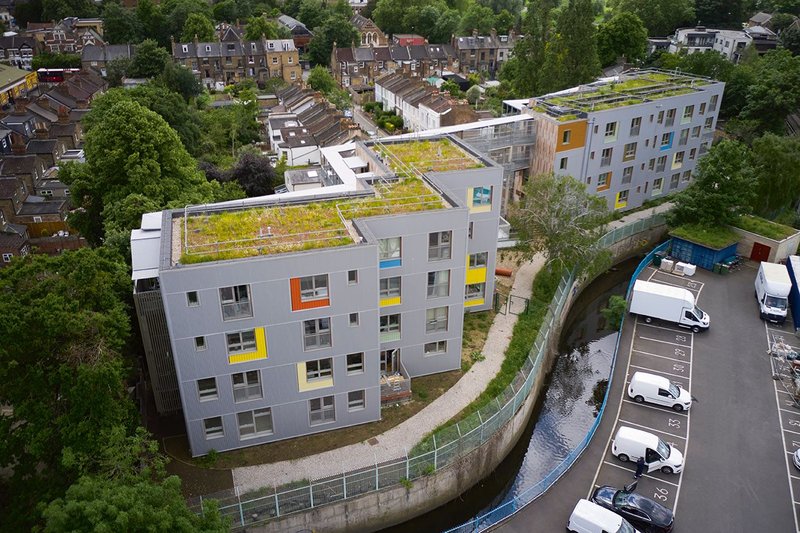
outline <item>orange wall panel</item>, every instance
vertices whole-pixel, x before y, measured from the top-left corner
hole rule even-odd
[[[329,298],[324,298],[308,301],[302,301],[300,289],[300,278],[291,278],[290,283],[291,299],[292,311],[297,311],[329,306],[330,302]]]
[[[560,152],[583,147],[585,143],[587,128],[587,121],[585,120],[578,121],[561,124],[559,123],[556,144],[556,152]],[[562,144],[563,134],[567,130],[571,131],[570,138],[570,142],[566,144]]]

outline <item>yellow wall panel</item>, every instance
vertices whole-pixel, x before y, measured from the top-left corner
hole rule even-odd
[[[390,306],[399,305],[401,304],[401,297],[397,296],[399,297],[386,298],[382,298],[380,301],[380,307],[386,307]]]
[[[334,383],[333,378],[331,377],[316,380],[309,382],[306,377],[306,365],[304,361],[303,363],[297,363],[298,391],[303,392],[310,391],[329,387],[333,387]]]

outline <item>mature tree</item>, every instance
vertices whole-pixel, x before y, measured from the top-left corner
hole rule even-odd
[[[159,484],[143,479],[131,483],[86,476],[70,487],[65,496],[54,501],[44,510],[45,531],[56,533],[71,531],[160,531],[218,533],[228,531],[227,520],[222,517],[215,505],[207,506],[201,516],[188,509],[180,489],[180,480],[175,476],[168,477]]]
[[[487,35],[494,26],[494,13],[491,8],[483,6],[479,4],[472,4],[464,14],[461,24],[461,35],[467,35],[471,34],[475,31],[482,35]]]
[[[139,0],[136,9],[136,16],[143,30],[145,36],[156,41],[161,47],[168,48],[171,46],[170,39],[170,33],[167,19],[160,5],[156,5],[153,0]]]
[[[597,50],[597,44],[590,0],[569,0],[568,5],[564,7],[558,16],[555,33],[545,52],[545,63],[541,72],[547,76],[543,83],[544,89],[548,91],[558,90],[593,81],[600,74],[601,68]]]
[[[276,24],[263,16],[249,18],[245,30],[245,39],[251,41],[260,40],[263,36],[269,39],[275,39],[279,38],[278,28]]]
[[[121,87],[123,79],[125,78],[130,67],[131,60],[127,58],[116,58],[108,61],[106,68],[106,80],[108,83],[109,88]]]
[[[525,186],[525,196],[518,205],[513,207],[510,214],[512,222],[519,232],[520,240],[528,254],[544,253],[548,261],[558,266],[586,268],[591,266],[601,259],[601,249],[598,242],[604,231],[604,223],[608,216],[606,201],[590,193],[583,183],[569,176],[557,176],[551,173],[532,177]]]
[[[670,36],[678,26],[695,23],[694,0],[615,0],[614,13],[629,12],[635,14],[643,21],[651,36]]]
[[[329,9],[333,13],[341,15],[348,19],[350,19],[353,15],[353,10],[348,1],[349,0],[336,0]]]
[[[81,60],[80,55],[63,53],[56,53],[44,52],[33,57],[32,62],[32,69],[37,70],[40,68],[81,68]]]
[[[213,5],[213,16],[216,21],[222,21],[231,23],[236,21],[239,16],[239,11],[237,6],[235,0],[224,0]]]
[[[259,140],[259,128],[256,118],[256,105],[252,103],[248,104],[239,103],[235,105],[207,110],[201,116],[204,130],[203,153],[202,159],[223,166],[230,166],[233,162],[233,157],[238,149]]]
[[[339,15],[333,15],[326,20],[320,27],[316,28],[314,36],[310,42],[309,47],[309,56],[314,63],[322,65],[329,65],[333,44],[336,43],[337,47],[347,47],[359,43],[359,33],[349,20]]]
[[[761,131],[783,132],[785,128],[784,122],[786,117],[800,108],[800,57],[794,56],[787,50],[773,50],[764,55],[758,63],[755,70],[755,82],[747,89],[747,102],[741,112],[741,119],[759,121]]]
[[[172,91],[181,95],[187,101],[202,94],[202,87],[200,83],[188,68],[170,61],[166,63],[165,68],[161,76],[160,81],[163,85]]]
[[[27,28],[28,22],[38,22],[44,20],[43,15],[43,4],[42,0],[30,0],[27,2],[19,2],[15,3],[14,16],[17,25],[21,28]]]
[[[203,14],[199,13],[190,13],[184,25],[181,37],[182,42],[191,42],[196,38],[202,42],[207,42],[214,41],[216,36],[214,26],[209,18]]]
[[[644,60],[647,48],[647,30],[641,20],[635,14],[623,12],[615,15],[607,22],[600,25],[597,33],[598,53],[602,66],[608,66],[614,64],[618,58],[624,56],[628,62],[634,62]]]
[[[477,0],[482,5],[491,8],[493,12],[498,14],[504,10],[510,13],[521,13],[525,3],[521,0]]]
[[[171,56],[165,49],[159,46],[157,42],[151,39],[147,39],[137,46],[129,67],[127,73],[130,77],[137,78],[153,78],[160,75],[164,70],[166,63],[171,61]]]
[[[770,29],[776,33],[780,34],[783,30],[789,27],[794,21],[795,17],[789,14],[785,13],[774,13],[769,23],[770,25]]]
[[[325,94],[330,92],[337,87],[337,83],[327,68],[317,64],[311,71],[307,80],[308,85],[315,90]]]
[[[310,29],[316,28],[322,25],[328,17],[329,13],[326,4],[323,0],[302,0],[297,18]]]
[[[800,55],[800,31],[796,28],[787,28],[781,32],[779,39],[782,47],[791,52],[794,56]]]
[[[737,25],[746,20],[745,13],[744,0],[695,0],[695,17],[698,22],[706,26],[716,27],[719,25]]]
[[[249,197],[262,196],[274,193],[274,188],[277,184],[275,170],[267,157],[245,151],[240,156],[236,164],[225,176],[225,180],[237,182]]]
[[[495,18],[495,26],[498,32],[505,33],[514,28],[517,22],[517,16],[505,9],[504,9],[499,12]]]
[[[759,8],[771,12],[778,12],[796,15],[800,15],[800,0],[766,0],[758,4]]]
[[[167,18],[168,26],[171,35],[177,36],[182,34],[186,21],[191,13],[197,13],[202,14],[209,18],[212,16],[210,4],[203,0],[165,0],[161,5],[163,11]]]
[[[545,77],[540,75],[545,61],[545,50],[551,34],[552,11],[555,3],[551,0],[534,0],[530,5],[522,23],[522,32],[526,37],[516,42],[513,56],[506,62],[500,73],[500,78],[509,84],[517,95],[527,97],[543,93],[544,81]]]
[[[135,414],[125,388],[125,366],[119,354],[131,332],[125,302],[130,290],[126,264],[107,250],[83,249],[57,256],[31,255],[0,271],[0,311],[7,319],[0,322],[0,338],[9,340],[0,344],[0,404],[11,406],[0,419],[0,464],[10,477],[5,480],[8,509],[16,509],[4,517],[4,527],[9,531],[29,530],[36,517],[35,504],[58,496],[79,475],[97,470],[115,430],[132,426]]]
[[[103,17],[104,39],[108,44],[116,44],[137,43],[142,40],[143,31],[139,20],[133,11],[127,9],[116,3],[105,3],[103,8],[102,19]]]
[[[781,211],[795,209],[800,201],[800,140],[796,137],[780,136],[769,133],[757,139],[752,144],[752,160],[757,182],[757,192],[754,196],[753,208],[759,214],[771,217]]]
[[[452,97],[457,98],[463,98],[463,93],[460,88],[459,84],[454,81],[450,80],[446,80],[439,87],[440,91],[444,92],[448,92]]]
[[[202,203],[213,198],[214,190],[197,170],[195,162],[185,149],[177,134],[162,117],[136,102],[124,100],[113,104],[95,124],[91,126],[85,137],[86,164],[64,166],[62,180],[69,184],[79,210],[72,214],[71,221],[91,242],[100,242],[107,227],[124,230],[124,225],[119,223],[117,207],[127,196],[136,193],[142,194],[161,207],[181,206],[191,203]]]
[[[372,14],[373,20],[377,26],[383,30],[386,34],[403,33],[407,29],[404,25],[404,20],[408,4],[394,0],[378,0]],[[413,6],[421,9],[422,5]],[[419,2],[414,3],[419,5]]]
[[[98,10],[95,4],[90,0],[42,0],[42,20],[47,21],[59,21],[64,18],[72,16],[79,17],[93,17],[97,15]]]
[[[480,89],[477,85],[473,85],[466,91],[465,96],[468,102],[473,105],[477,104],[482,94]]]
[[[733,222],[742,214],[749,213],[753,202],[756,183],[748,149],[744,144],[730,140],[725,140],[713,146],[700,161],[692,184],[676,197],[674,207],[669,216],[670,225],[696,224],[708,227],[720,227]]]

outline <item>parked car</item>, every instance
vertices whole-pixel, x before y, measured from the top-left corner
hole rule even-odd
[[[605,508],[616,512],[637,527],[645,531],[651,531],[661,533],[668,533],[672,530],[674,519],[673,512],[657,502],[634,492],[629,492],[609,486],[601,486],[594,491],[591,501]]]
[[[799,449],[795,451],[792,458],[794,466],[799,469],[800,469],[800,447]]]
[[[587,500],[581,499],[577,503],[570,517],[567,527],[567,531],[573,533],[639,533],[632,525],[618,514],[613,512]]]
[[[612,454],[622,462],[637,461],[641,457],[645,459],[646,472],[652,472],[658,470],[666,474],[680,473],[683,468],[683,455],[678,449],[665,442],[653,434],[626,426],[620,426],[612,442]]]
[[[677,385],[670,382],[667,378],[653,374],[638,371],[633,374],[628,390],[628,396],[638,403],[648,402],[667,407],[679,412],[690,409],[692,402],[692,397],[689,391]]]

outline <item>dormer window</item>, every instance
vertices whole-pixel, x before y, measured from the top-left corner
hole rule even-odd
[[[208,45],[207,44],[205,48],[206,52],[210,52],[211,51],[211,47],[212,46]]]
[[[182,52],[184,53],[188,53],[188,45],[184,44],[183,46],[182,44]]]
[[[255,51],[256,49],[256,43],[254,42],[252,43],[251,44],[251,50]]]

